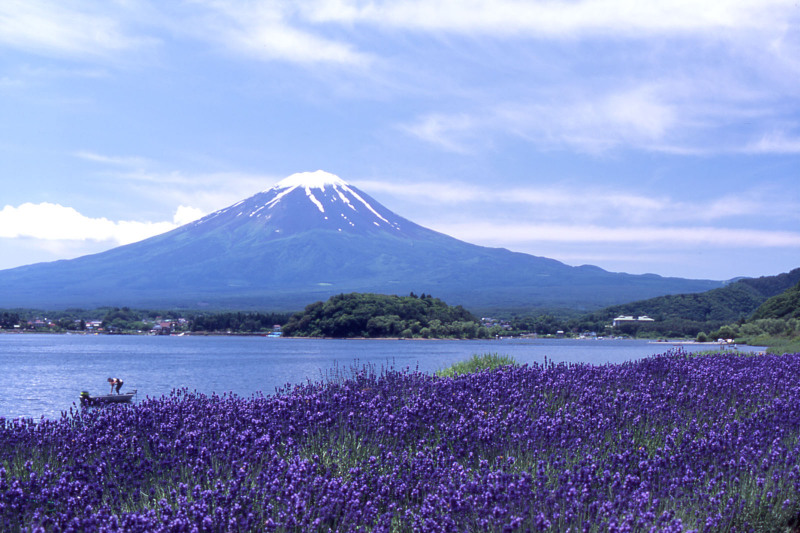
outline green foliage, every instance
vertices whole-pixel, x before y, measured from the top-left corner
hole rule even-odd
[[[290,317],[290,313],[228,312],[220,312],[216,313],[189,314],[188,319],[190,332],[231,332],[246,333],[271,331],[274,325],[281,325],[286,323]]]
[[[449,367],[436,372],[436,375],[440,377],[454,377],[460,375],[488,370],[493,370],[502,366],[515,366],[518,364],[510,355],[502,355],[495,353],[486,353],[481,355],[475,354],[468,360],[456,363]]]
[[[572,329],[567,326],[568,320],[566,316],[557,316],[551,313],[547,313],[534,316],[513,317],[509,322],[513,331],[517,331],[535,333],[541,335],[552,335],[561,330]],[[585,328],[589,330],[595,328]]]
[[[653,322],[637,322],[626,324],[619,326],[614,330],[616,334],[622,334],[642,338],[655,338],[664,336],[673,338],[688,337],[695,337],[701,332],[707,330],[715,330],[724,325],[724,322],[718,321],[698,321],[675,318],[667,318],[662,320],[657,320]]]
[[[307,306],[304,311],[293,315],[283,328],[284,336],[332,337],[337,338],[372,337],[473,338],[487,336],[488,332],[478,324],[477,319],[461,306],[449,306],[441,300],[424,294],[419,297],[413,294],[405,297],[366,293],[352,293],[333,296],[326,302],[316,302]]]
[[[781,319],[800,318],[800,281],[798,284],[777,295],[770,298],[761,305],[753,314],[751,319],[765,319],[772,318]]]
[[[800,353],[800,337],[791,338],[785,337],[783,338],[768,338],[762,343],[752,343],[754,344],[767,346],[767,353],[777,354],[796,353]]]
[[[769,353],[784,353],[800,351],[800,281],[798,283],[782,292],[766,300],[752,315],[748,320],[741,320],[737,323],[725,325],[716,332],[711,333],[724,338],[735,338],[739,341],[754,345],[766,345]]]
[[[157,320],[175,323],[173,331],[241,333],[259,333],[273,330],[273,326],[286,324],[291,313],[227,312],[184,312],[176,310],[152,310],[132,309],[128,307],[105,307],[92,310],[74,309],[50,312],[31,310],[0,311],[0,329],[13,329],[16,325],[25,326],[27,321],[46,316],[56,327],[47,329],[51,331],[82,331],[86,329],[86,322],[90,320],[101,320],[103,329],[107,332],[122,333],[132,333],[149,331]]]
[[[588,317],[607,321],[618,315],[627,315],[636,316],[647,315],[658,321],[677,319],[701,323],[708,322],[729,323],[746,318],[769,298],[778,294],[800,282],[800,268],[783,274],[752,279],[742,279],[723,287],[700,293],[669,295],[606,308],[590,315]]]
[[[0,315],[0,328],[8,329],[12,328],[16,325],[20,325],[21,321],[20,317],[18,313],[8,312],[2,312]]]
[[[720,328],[717,332],[717,338],[728,339],[735,338],[736,334],[736,330],[731,325],[725,325]]]
[[[775,276],[766,276],[758,278],[746,278],[739,281],[739,282],[750,286],[760,293],[769,297],[777,295],[800,282],[800,268],[797,268],[787,273],[783,273]]]
[[[552,334],[559,330],[576,333],[586,331],[592,331],[602,334],[614,318],[619,315],[640,316],[646,315],[653,318],[655,322],[636,322],[622,325],[614,329],[614,333],[642,338],[673,337],[695,338],[702,332],[708,332],[709,340],[717,340],[720,327],[744,323],[749,315],[756,311],[754,318],[800,318],[800,268],[781,275],[741,279],[726,286],[701,293],[679,294],[653,298],[605,308],[601,310],[579,315],[553,311],[537,316],[512,316],[509,320],[513,332],[529,332],[543,335]],[[779,330],[781,326],[758,323],[756,334]]]
[[[757,346],[768,346],[768,353],[795,353],[800,352],[800,319],[793,318],[789,319],[763,319],[753,320],[739,324],[729,324],[709,333],[710,340],[721,338],[733,338],[737,341]]]
[[[133,311],[128,307],[118,308],[116,307],[108,310],[108,311],[102,320],[102,327],[107,330],[121,331],[127,329],[129,323],[139,321],[140,319],[140,313]]]

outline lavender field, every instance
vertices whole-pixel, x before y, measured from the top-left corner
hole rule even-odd
[[[68,413],[57,420],[2,420],[0,436],[0,528],[4,531],[559,531],[791,531],[797,528],[800,500],[800,356],[693,355],[673,352],[623,364],[535,364],[446,378],[410,371],[363,369],[348,377],[288,388],[268,397],[207,396],[183,390],[138,404]]]

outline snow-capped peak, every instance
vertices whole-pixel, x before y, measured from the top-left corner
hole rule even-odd
[[[276,189],[282,189],[298,187],[324,189],[326,185],[337,186],[347,186],[347,183],[336,175],[320,170],[313,172],[302,172],[293,174],[278,182],[273,188]]]
[[[263,220],[271,229],[272,233],[284,235],[286,231],[298,231],[313,228],[325,228],[339,231],[345,230],[365,231],[376,227],[401,231],[401,219],[373,200],[334,174],[320,170],[313,172],[304,172],[293,174],[277,183],[271,188],[197,221],[195,225],[206,224],[214,220],[222,221],[240,218],[244,220]],[[319,215],[313,215],[307,210],[310,204]]]

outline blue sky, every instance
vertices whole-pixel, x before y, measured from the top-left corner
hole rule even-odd
[[[363,190],[401,216],[467,241],[554,258],[573,265],[592,264],[614,271],[712,279],[778,274],[800,266],[800,5],[794,0],[658,1],[359,0],[277,1],[3,0],[0,11],[0,269],[94,253],[165,231],[261,191],[294,172],[326,170]]]

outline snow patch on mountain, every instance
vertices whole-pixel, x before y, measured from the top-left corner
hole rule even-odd
[[[306,194],[311,201],[316,205],[320,212],[324,214],[325,212],[323,205],[321,203],[314,195],[311,191],[310,188],[306,187],[305,190]]]
[[[288,188],[283,191],[275,196],[272,200],[265,204],[265,207],[271,208],[279,202],[285,196],[292,192],[297,186],[292,187]],[[277,185],[275,188],[277,189]]]
[[[354,191],[345,186],[346,190],[362,203],[368,209],[377,217],[388,224],[392,225],[387,219],[382,216],[367,202],[359,195]]]

